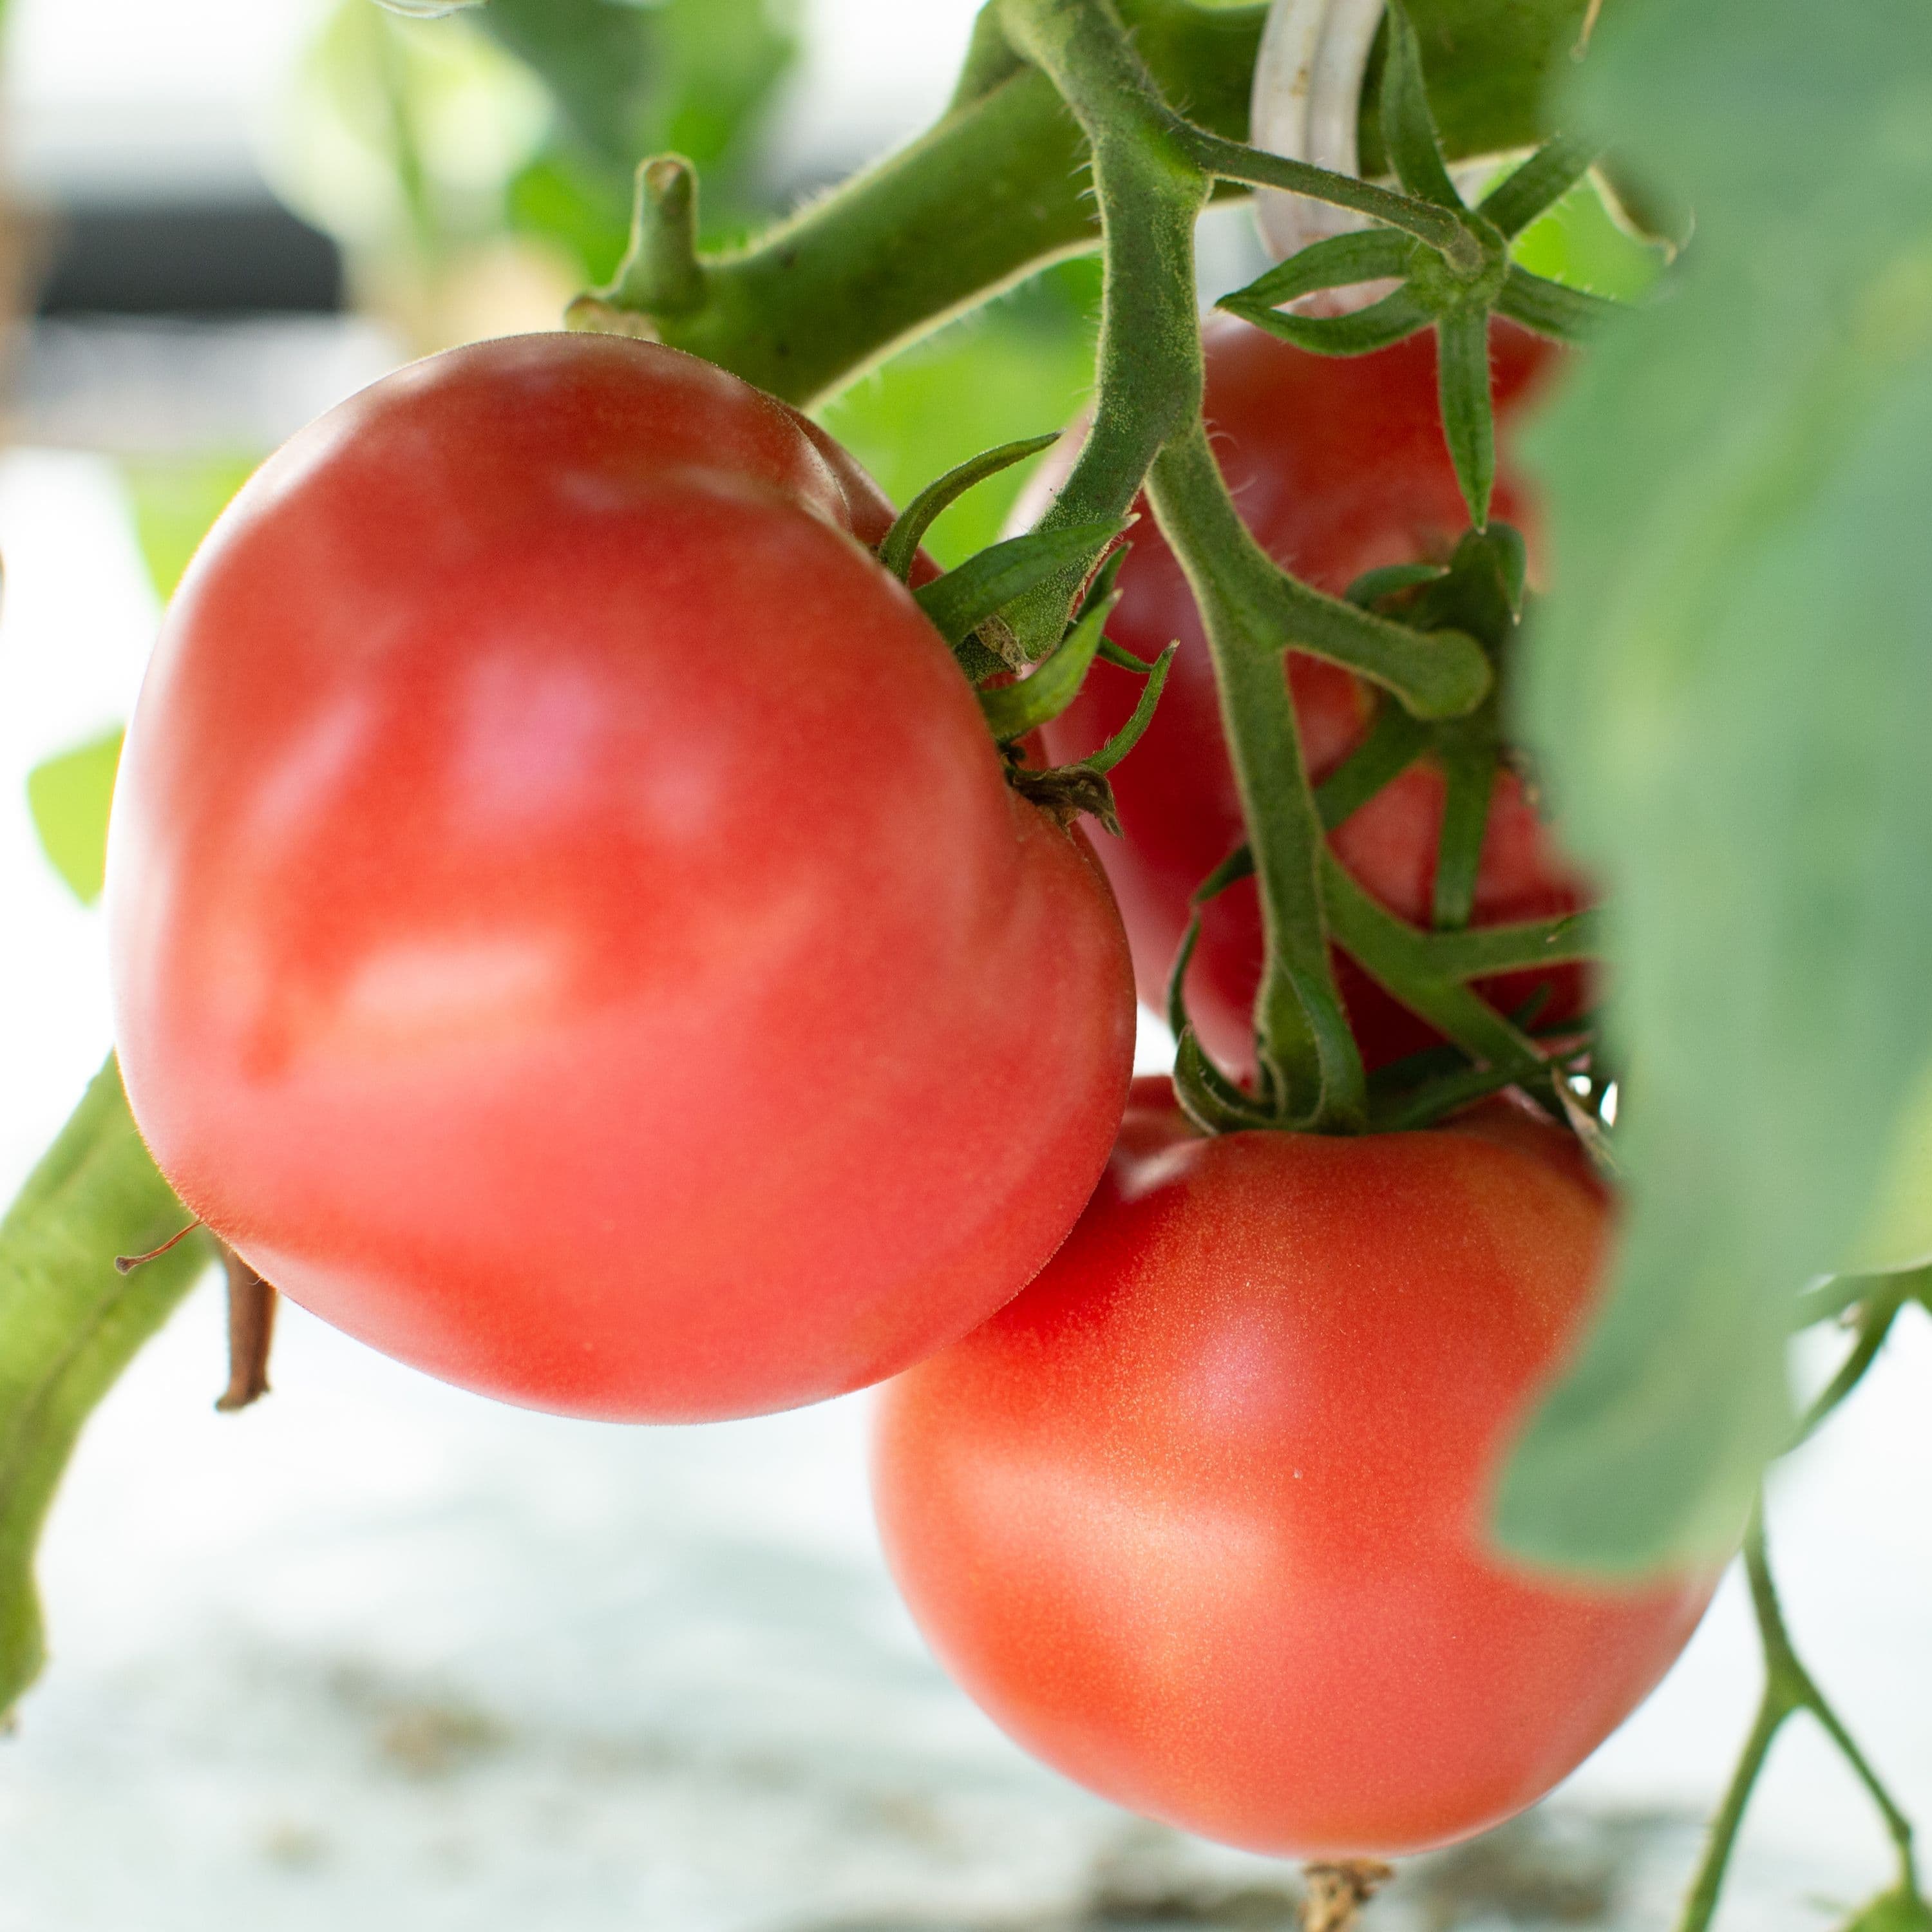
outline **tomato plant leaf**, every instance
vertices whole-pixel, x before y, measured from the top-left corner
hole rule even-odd
[[[1281,339],[1315,353],[1341,356],[1365,355],[1398,343],[1435,322],[1435,312],[1406,284],[1362,309],[1346,315],[1331,316],[1302,316],[1249,301],[1244,291],[1222,298],[1216,306],[1247,320]]]
[[[1049,532],[1035,531],[991,545],[950,571],[915,590],[913,596],[950,646],[956,646],[1008,603],[1062,571],[1094,556],[1119,530],[1116,524],[1096,523],[1072,526]]]
[[[980,453],[954,466],[920,492],[896,519],[879,546],[880,562],[903,582],[908,577],[920,545],[930,526],[944,511],[977,484],[1042,451],[1058,440],[1061,432],[1057,430],[1005,443]]]
[[[194,552],[217,518],[258,465],[258,457],[237,452],[176,458],[127,458],[120,466],[131,506],[136,538],[155,594],[164,603],[172,596]]]
[[[1419,41],[1402,0],[1389,0],[1384,33],[1384,62],[1379,94],[1382,134],[1400,182],[1410,193],[1448,208],[1461,209],[1462,203],[1444,164],[1428,99]]]
[[[211,1244],[199,1234],[124,1276],[113,1265],[116,1254],[146,1252],[178,1232],[189,1216],[150,1160],[128,1109],[117,1069],[110,1060],[0,1222],[0,1712],[9,1711],[44,1661],[41,1621],[33,1576],[34,1550],[50,1504],[88,1414],[140,1346],[172,1310],[211,1257]]]
[[[1494,423],[1491,405],[1488,314],[1476,306],[1444,315],[1437,326],[1439,409],[1445,440],[1472,524],[1479,532],[1486,526],[1496,470]]]
[[[1228,299],[1270,309],[1318,291],[1406,274],[1412,265],[1417,244],[1409,237],[1393,229],[1373,228],[1331,236],[1310,244],[1267,272]]]
[[[1610,298],[1562,285],[1513,264],[1508,271],[1496,305],[1500,313],[1540,333],[1562,340],[1586,340],[1623,305]]]
[[[1588,145],[1563,134],[1552,138],[1480,200],[1476,211],[1507,238],[1514,238],[1559,200],[1588,170],[1595,156]]]
[[[1932,1932],[1932,1912],[1922,1898],[1902,1888],[1894,1888],[1867,1903],[1846,1924],[1842,1932]]]
[[[30,812],[42,849],[55,868],[83,904],[92,905],[99,898],[104,883],[106,833],[112,794],[124,733],[118,728],[35,766],[28,774],[26,787]]]
[[[978,692],[979,701],[996,742],[1004,744],[1016,741],[1063,712],[1078,694],[1102,640],[1102,634],[1112,601],[1087,609],[1058,648],[1026,677],[1015,682]]]
[[[1130,718],[1097,750],[1082,762],[1088,770],[1102,773],[1111,770],[1132,752],[1151,722],[1179,645],[1172,642],[1162,650],[1148,674]]]
[[[1882,0],[1824,19],[1802,0],[1632,0],[1606,11],[1562,118],[1613,139],[1631,175],[1695,207],[1698,226],[1666,298],[1616,321],[1525,441],[1546,483],[1556,584],[1525,656],[1526,728],[1574,850],[1606,887],[1612,1028],[1630,1066],[1617,1144],[1630,1189],[1624,1240],[1600,1316],[1573,1370],[1530,1425],[1500,1489],[1498,1526],[1508,1546],[1534,1561],[1614,1574],[1712,1556],[1737,1539],[1763,1464],[1790,1428],[1784,1340],[1798,1289],[1844,1263],[1866,1218],[1910,1091],[1932,1056],[1932,869],[1925,856],[1932,813],[1932,586],[1923,571],[1924,504],[1932,498],[1932,14],[1916,0]]]

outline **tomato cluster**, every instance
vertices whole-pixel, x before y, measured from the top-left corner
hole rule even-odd
[[[1558,1371],[1592,1299],[1608,1204],[1573,1141],[1504,1101],[1426,1132],[1332,1138],[1261,1131],[1202,1138],[1157,1082],[1129,1093],[1135,989],[1162,981],[1194,888],[1240,836],[1206,652],[1176,566],[1143,521],[1114,628],[1126,643],[1184,646],[1154,728],[1118,777],[1122,839],[1098,866],[1083,836],[1021,796],[946,644],[876,554],[892,513],[850,458],[795,411],[693,357],[625,339],[556,335],[478,344],[404,370],[314,424],[263,468],[217,526],[173,605],[130,731],[112,826],[109,889],[118,1042],[136,1118],[182,1199],[268,1280],[344,1329],[464,1386],[539,1407],[616,1419],[711,1418],[809,1402],[885,1378],[875,1478],[886,1547],[912,1608],[966,1688],[1030,1748],[1121,1802],[1245,1846],[1360,1854],[1444,1843],[1533,1802],[1600,1740],[1668,1665],[1708,1597],[1704,1576],[1620,1594],[1520,1574],[1484,1540],[1488,1494],[1515,1426]],[[1243,508],[1275,554],[1322,586],[1446,548],[1460,523],[1424,344],[1337,365],[1225,326],[1211,333],[1210,404]],[[1361,808],[1336,838],[1345,860],[1396,911],[1424,913],[1442,785],[1425,764]],[[1516,919],[1579,902],[1514,776],[1498,779],[1477,916]],[[1234,901],[1202,952],[1194,1012],[1210,1045],[1240,1066],[1259,954],[1253,909]],[[1288,673],[1318,776],[1360,736],[1368,700],[1348,676],[1298,658]],[[1384,994],[1349,978],[1349,1008],[1372,1064],[1428,1036]],[[1105,671],[1047,738],[1064,757],[1092,749],[1121,694]],[[1500,399],[1526,390],[1540,352],[1512,334],[1497,340]],[[1540,988],[1558,1018],[1583,998],[1573,973]]]
[[[1244,519],[1264,550],[1306,582],[1336,596],[1371,569],[1448,556],[1467,516],[1437,418],[1435,338],[1429,332],[1359,358],[1323,358],[1285,344],[1245,323],[1220,317],[1206,326],[1207,409],[1218,460]],[[1180,566],[1144,506],[1118,580],[1123,597],[1109,631],[1143,656],[1180,640],[1162,701],[1135,757],[1120,767],[1114,789],[1124,838],[1101,849],[1131,940],[1141,996],[1158,1011],[1197,889],[1245,836],[1205,635]],[[1445,791],[1441,771],[1425,758],[1405,771],[1344,820],[1332,836],[1336,853],[1364,886],[1393,912],[1427,926]],[[1586,889],[1552,843],[1519,774],[1505,768],[1495,782],[1472,918],[1478,925],[1553,916],[1583,904]],[[1263,955],[1258,907],[1252,879],[1233,885],[1208,908],[1186,987],[1190,1021],[1208,1050],[1232,1070],[1252,1070],[1252,1012]],[[1318,784],[1355,748],[1372,720],[1372,693],[1335,665],[1293,653],[1288,670],[1310,778]],[[1433,1032],[1341,956],[1337,979],[1366,1064],[1372,1070],[1435,1042]],[[1047,755],[1059,762],[1084,756],[1117,728],[1135,699],[1126,673],[1098,664],[1075,704],[1042,734]],[[1570,965],[1478,982],[1478,989],[1506,1011],[1533,1004],[1538,1025],[1559,1025],[1588,1004],[1585,972]],[[1504,420],[1531,395],[1554,352],[1550,344],[1504,321],[1492,326],[1495,404]],[[1519,524],[1534,522],[1522,489],[1505,468],[1496,490],[1496,514]],[[1030,518],[1064,478],[1069,458],[1044,469],[1020,514]]]

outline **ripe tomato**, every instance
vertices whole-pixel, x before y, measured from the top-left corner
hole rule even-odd
[[[1198,1138],[1161,1082],[1137,1082],[1113,1160],[1081,1223],[1036,1282],[984,1327],[897,1380],[884,1393],[874,1450],[875,1496],[886,1556],[914,1614],[944,1664],[1017,1741],[1083,1784],[1133,1809],[1237,1846],[1305,1856],[1391,1855],[1442,1844],[1485,1828],[1539,1798],[1593,1749],[1651,1688],[1685,1642],[1712,1592],[1708,1576],[1624,1592],[1530,1576],[1490,1550],[1483,1529],[1490,1489],[1516,1427],[1556,1372],[1586,1311],[1607,1220],[1604,1196],[1568,1138],[1498,1102],[1439,1130],[1348,1139],[1257,1132]]]
[[[1227,317],[1207,327],[1207,410],[1219,461],[1244,520],[1267,551],[1315,587],[1338,595],[1365,571],[1394,563],[1446,558],[1467,520],[1438,421],[1432,334],[1362,358],[1328,358],[1300,350]],[[1244,837],[1205,638],[1182,570],[1144,505],[1118,583],[1123,594],[1109,634],[1145,657],[1181,642],[1154,723],[1113,779],[1124,836],[1100,847],[1127,925],[1142,998],[1159,1010],[1196,887]],[[1336,830],[1334,849],[1364,886],[1394,912],[1428,924],[1444,790],[1439,769],[1426,760],[1412,766]],[[1258,902],[1252,880],[1232,887],[1209,908],[1188,982],[1191,1017],[1204,1045],[1231,1069],[1252,1070],[1252,1014],[1263,954]],[[1553,848],[1518,776],[1506,770],[1497,778],[1475,898],[1474,922],[1480,925],[1554,916],[1585,903],[1586,890]],[[1295,653],[1287,660],[1310,776],[1318,784],[1354,748],[1373,713],[1370,693],[1336,667]],[[1041,734],[1049,762],[1071,762],[1090,752],[1126,717],[1139,688],[1132,674],[1100,663],[1075,705]],[[1342,992],[1366,1061],[1372,1068],[1434,1042],[1432,1031],[1344,958],[1337,962]],[[1538,1024],[1574,1016],[1588,1004],[1582,970],[1568,967],[1481,982],[1478,988],[1507,1011],[1547,987]],[[1505,414],[1522,400],[1552,352],[1526,331],[1498,322],[1491,339],[1496,402]],[[1016,517],[1030,524],[1071,466],[1070,449],[1036,480]],[[1497,517],[1522,524],[1529,507],[1505,469],[1495,494]]]
[[[1130,1076],[1131,970],[1118,915],[1086,845],[1011,791],[968,686],[913,601],[862,548],[890,513],[854,464],[785,408],[702,361],[651,344],[559,334],[474,345],[404,370],[312,424],[262,470],[212,533],[172,608],[131,727],[112,824],[108,888],[118,1036],[133,1110],[159,1163],[195,1213],[296,1300],[383,1349],[465,1386],[550,1409],[615,1418],[689,1419],[764,1411],[825,1396],[889,1374],[976,1324],[1032,1276],[1070,1228],[1106,1159]]]

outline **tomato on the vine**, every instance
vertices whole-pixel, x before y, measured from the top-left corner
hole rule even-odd
[[[1708,1574],[1626,1589],[1532,1576],[1492,1550],[1484,1530],[1492,1486],[1518,1424],[1561,1370],[1589,1305],[1607,1228],[1606,1199],[1573,1139],[1502,1100],[1431,1131],[1348,1138],[1255,1131],[1199,1138],[1160,1082],[1137,1082],[1113,1160],[1081,1223],[1035,1283],[984,1327],[889,1385],[879,1414],[874,1477],[881,1532],[894,1576],[941,1662],[1016,1740],[1078,1780],[1132,1809],[1252,1850],[1330,1856],[1412,1852],[1479,1832],[1540,1798],[1626,1717],[1679,1652],[1712,1592]]]
[[[969,685],[908,592],[868,554],[891,512],[853,461],[793,411],[704,362],[651,344],[560,333],[472,345],[402,370],[312,424],[262,470],[215,527],[174,603],[131,727],[113,818],[108,892],[118,1039],[132,1108],[159,1164],[195,1214],[295,1300],[386,1351],[472,1388],[548,1408],[617,1418],[687,1419],[765,1411],[833,1394],[891,1373],[978,1324],[1030,1278],[1071,1227],[1107,1157],[1130,1076],[1131,971],[1118,916],[1085,843],[1011,790]]]
[[[1216,457],[1244,520],[1268,553],[1315,587],[1337,596],[1371,568],[1446,558],[1467,520],[1439,423],[1432,332],[1358,358],[1319,357],[1225,316],[1206,326],[1207,412]],[[1180,640],[1159,710],[1114,784],[1124,838],[1099,847],[1127,925],[1142,998],[1159,1010],[1196,889],[1245,836],[1205,636],[1182,571],[1144,503],[1120,574],[1110,635],[1144,657]],[[1392,911],[1427,925],[1444,794],[1441,770],[1424,758],[1355,812],[1331,835],[1335,851],[1364,886]],[[1238,1072],[1253,1067],[1252,1010],[1263,956],[1258,905],[1252,880],[1234,885],[1209,906],[1186,986],[1191,1020],[1208,1051]],[[1506,768],[1496,782],[1473,912],[1477,925],[1546,917],[1578,908],[1587,890],[1554,848],[1518,775]],[[1310,778],[1319,784],[1359,742],[1372,717],[1373,698],[1352,675],[1298,652],[1286,660]],[[1433,1043],[1434,1033],[1343,957],[1337,960],[1340,987],[1366,1063],[1372,1068]],[[1138,688],[1130,674],[1100,663],[1073,706],[1041,734],[1050,760],[1072,763],[1101,742],[1130,712]],[[1567,966],[1480,982],[1478,988],[1508,1012],[1540,994],[1535,1023],[1546,1026],[1578,1015],[1588,1001],[1585,970]],[[1500,322],[1492,330],[1492,378],[1499,415],[1517,407],[1554,352],[1526,331]],[[1072,452],[1051,458],[1017,514],[1030,523],[1071,466]],[[1505,466],[1497,484],[1495,514],[1521,524],[1532,508]]]

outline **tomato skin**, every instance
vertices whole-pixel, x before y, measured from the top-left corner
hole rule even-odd
[[[1244,520],[1267,552],[1316,587],[1339,596],[1363,572],[1386,565],[1445,557],[1468,521],[1438,424],[1432,333],[1360,358],[1323,358],[1295,349],[1230,317],[1207,324],[1207,410],[1218,460]],[[1100,847],[1128,928],[1142,999],[1162,1011],[1167,979],[1190,913],[1190,894],[1245,836],[1205,639],[1186,578],[1144,502],[1118,583],[1123,596],[1108,633],[1145,658],[1176,638],[1180,644],[1154,723],[1112,778],[1124,837]],[[1415,923],[1429,924],[1444,788],[1438,768],[1426,760],[1412,766],[1338,827],[1332,842],[1348,869],[1382,903]],[[1208,910],[1187,984],[1191,1020],[1209,1052],[1238,1072],[1253,1069],[1252,1010],[1263,955],[1258,902],[1251,880],[1226,892]],[[1474,904],[1477,925],[1552,916],[1586,904],[1588,890],[1557,852],[1517,776],[1505,770],[1497,778]],[[1319,784],[1358,742],[1373,712],[1366,689],[1336,667],[1295,653],[1287,659],[1308,770]],[[1089,753],[1127,717],[1139,688],[1132,674],[1100,663],[1073,706],[1041,734],[1048,762],[1070,763]],[[1372,1069],[1436,1042],[1438,1036],[1344,958],[1337,962],[1342,991],[1366,1062]],[[1584,1011],[1590,997],[1583,969],[1567,967],[1480,982],[1478,988],[1507,1011],[1548,987],[1537,1023],[1550,1024]],[[1496,400],[1504,417],[1522,403],[1554,352],[1526,331],[1498,322],[1491,336]],[[1016,514],[1030,524],[1071,466],[1071,450],[1054,452]],[[1504,465],[1495,494],[1497,517],[1524,525],[1532,508]]]
[[[565,334],[477,344],[407,368],[322,418],[268,464],[216,527],[172,606],[130,730],[112,826],[108,896],[118,1040],[133,1111],[160,1165],[195,1212],[294,1299],[380,1348],[466,1387],[544,1408],[611,1418],[688,1420],[812,1401],[886,1376],[980,1322],[1034,1274],[1070,1227],[1108,1155],[1132,1064],[1131,970],[1117,913],[1085,844],[1010,791],[968,686],[910,598],[854,538],[890,514],[849,457],[831,464],[790,410],[698,359],[652,345]]]
[[[1516,1425],[1558,1368],[1587,1305],[1607,1220],[1604,1196],[1566,1138],[1497,1104],[1441,1131],[1347,1139],[1248,1132],[1203,1140],[1182,1120],[1163,1082],[1137,1082],[1114,1158],[1082,1222],[1037,1281],[982,1328],[888,1386],[878,1420],[874,1485],[891,1569],[939,1659],[1003,1729],[1071,1778],[1132,1809],[1236,1846],[1299,1856],[1395,1855],[1441,1845],[1487,1828],[1541,1797],[1620,1723],[1678,1654],[1710,1597],[1708,1576],[1623,1592],[1530,1576],[1485,1546],[1487,1493]]]

